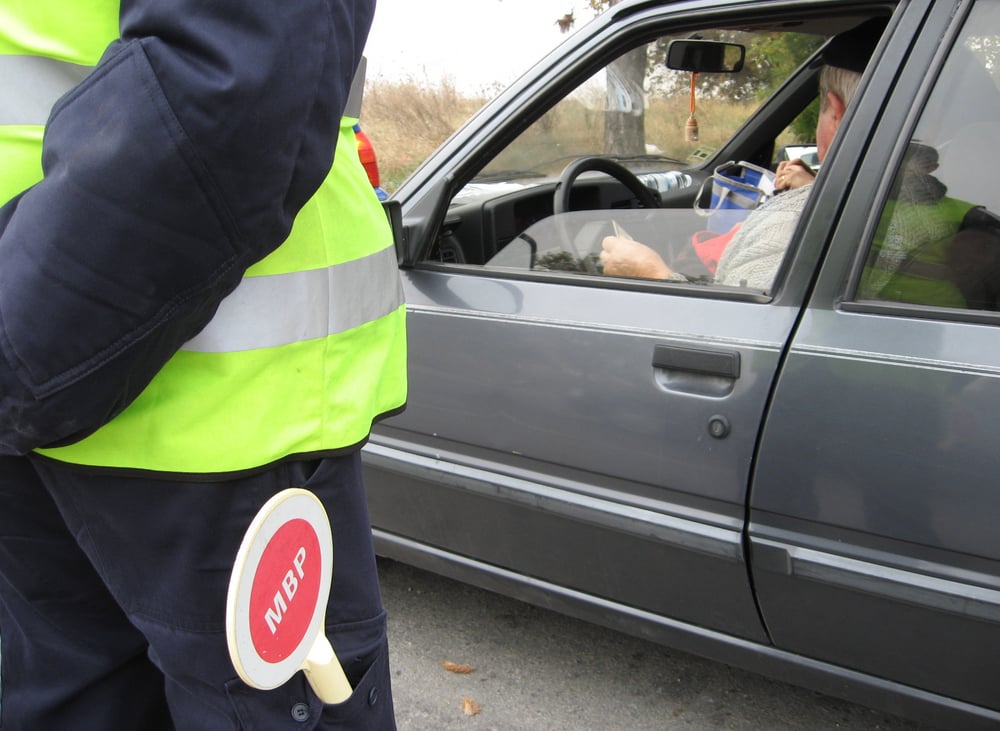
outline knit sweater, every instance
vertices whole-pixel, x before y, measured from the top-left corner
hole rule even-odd
[[[812,188],[811,183],[799,188],[786,191],[774,197],[750,213],[723,253],[715,275],[715,283],[730,286],[735,286],[767,291],[771,288],[775,274],[787,250],[799,218]]]

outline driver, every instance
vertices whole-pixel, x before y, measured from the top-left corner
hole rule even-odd
[[[714,279],[717,284],[766,290],[770,288],[775,273],[786,251],[812,187],[814,174],[803,161],[780,162],[776,172],[775,190],[781,192],[750,214],[728,244],[719,262]],[[816,132],[817,156],[823,161],[858,85],[862,74],[885,26],[884,19],[871,19],[853,29],[835,36],[823,50],[821,57],[824,64],[819,77],[820,109]],[[608,275],[680,281],[687,281],[684,275],[674,272],[654,250],[644,244],[619,236],[610,236],[603,239],[600,257],[604,273]]]

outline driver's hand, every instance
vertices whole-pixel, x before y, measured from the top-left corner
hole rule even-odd
[[[603,239],[600,260],[603,265],[603,271],[606,275],[655,279],[665,279],[674,273],[653,249],[636,241],[617,236],[610,236]]]
[[[789,161],[783,161],[778,164],[776,171],[774,185],[776,191],[788,190],[798,188],[808,184],[815,180],[815,175],[805,162],[800,159]]]

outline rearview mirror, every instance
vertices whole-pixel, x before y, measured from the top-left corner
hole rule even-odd
[[[736,73],[743,69],[746,48],[742,45],[708,40],[673,40],[668,45],[666,66],[671,69],[700,73]]]

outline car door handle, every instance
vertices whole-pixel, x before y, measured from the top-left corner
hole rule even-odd
[[[654,368],[669,371],[679,371],[736,380],[740,375],[741,359],[739,352],[670,345],[655,345],[652,363]]]

